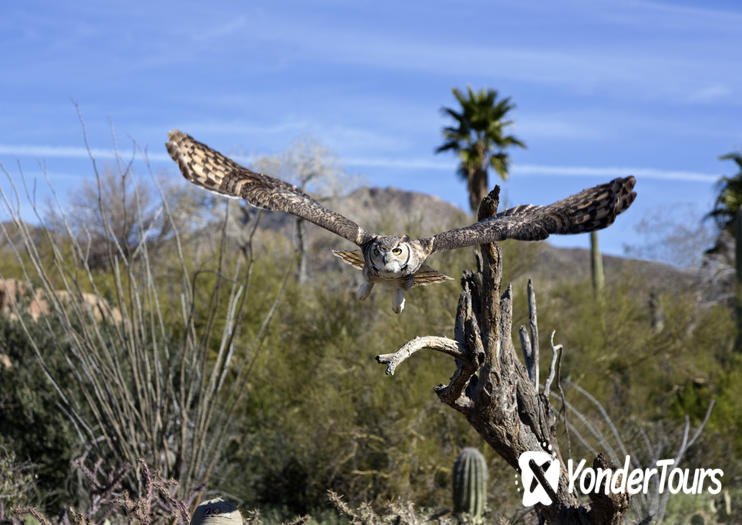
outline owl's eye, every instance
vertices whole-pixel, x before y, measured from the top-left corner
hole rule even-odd
[[[373,254],[376,256],[380,255],[380,251],[376,246],[373,250]]]
[[[402,252],[401,248],[397,247],[392,250],[392,252],[394,255],[398,255],[402,253]]]

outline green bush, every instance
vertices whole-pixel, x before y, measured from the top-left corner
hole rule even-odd
[[[30,465],[34,473],[33,493],[29,497],[33,504],[41,505],[50,512],[56,512],[60,506],[74,500],[70,462],[80,451],[80,442],[67,416],[61,408],[59,396],[47,379],[35,356],[34,351],[19,322],[11,320],[0,314],[0,354],[6,355],[11,367],[0,366],[0,450],[6,450],[19,461]],[[66,369],[65,356],[50,343],[50,337],[62,337],[51,319],[47,329],[30,321],[27,325],[45,358],[49,373],[62,379],[64,388],[75,390],[73,378],[59,372]]]

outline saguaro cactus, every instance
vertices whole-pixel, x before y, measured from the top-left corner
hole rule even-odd
[[[605,280],[603,268],[602,257],[599,246],[598,234],[596,230],[590,233],[591,259],[591,273],[593,286],[595,293],[601,293],[605,285]]]
[[[457,515],[465,513],[470,515],[475,523],[482,523],[486,500],[487,468],[486,462],[482,454],[475,448],[468,447],[463,449],[454,462],[453,473],[453,495],[454,511]]]

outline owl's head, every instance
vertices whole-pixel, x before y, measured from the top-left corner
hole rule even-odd
[[[410,238],[406,235],[402,237],[392,236],[381,236],[374,238],[366,251],[366,261],[380,276],[388,278],[406,276],[414,272],[417,268],[416,260],[413,261],[413,252],[409,243]]]

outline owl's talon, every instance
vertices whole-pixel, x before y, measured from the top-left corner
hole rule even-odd
[[[405,303],[404,292],[400,289],[394,289],[393,294],[393,301],[392,308],[394,312],[398,314],[402,312],[404,308]]]
[[[356,293],[357,299],[362,301],[368,298],[375,284],[370,282],[364,282],[359,288]]]

